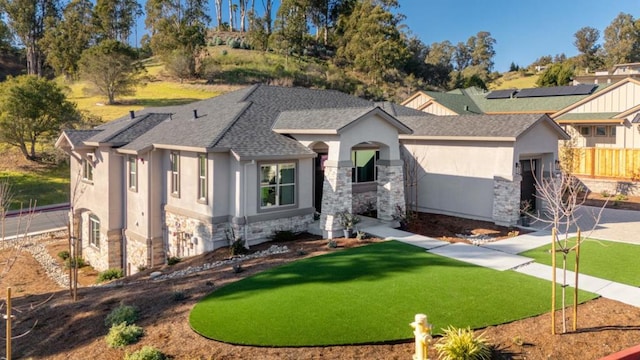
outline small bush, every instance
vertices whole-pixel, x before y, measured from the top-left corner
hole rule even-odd
[[[99,273],[97,281],[99,283],[112,280],[124,277],[122,269],[109,269]]]
[[[117,308],[113,309],[105,319],[105,326],[110,327],[123,323],[128,324],[133,324],[138,318],[138,312],[136,308],[132,306],[121,304]]]
[[[65,262],[65,266],[67,269],[74,268],[74,267],[81,268],[86,266],[86,264],[83,258],[81,257],[74,258],[68,257]]]
[[[167,264],[171,266],[176,264],[180,262],[181,262],[181,258],[173,256],[174,257],[169,257],[167,260]]]
[[[611,194],[606,190],[602,190],[600,194],[601,196],[606,198],[611,196]]]
[[[231,256],[235,256],[247,253],[247,250],[244,245],[244,241],[240,238],[232,242],[229,248],[230,248],[230,254]]]
[[[165,360],[166,356],[159,350],[151,346],[144,346],[139,350],[131,354],[126,354],[123,360]]]
[[[181,289],[177,289],[172,292],[172,297],[173,301],[181,301],[187,298],[186,292],[185,291]]]
[[[111,327],[106,337],[106,341],[108,345],[113,348],[120,348],[132,344],[136,342],[143,336],[144,332],[142,328],[136,325],[130,324],[122,323],[118,324]]]
[[[628,197],[626,195],[622,194],[617,194],[614,198],[615,201],[624,201],[628,200]]]
[[[56,255],[60,258],[64,261],[65,261],[70,258],[70,254],[69,251],[65,250],[63,251],[61,251]]]
[[[491,351],[486,339],[483,334],[476,336],[470,328],[463,329],[450,326],[444,330],[444,335],[435,346],[440,358],[444,360],[489,360],[491,357]]]
[[[292,241],[295,239],[295,235],[292,231],[288,230],[277,230],[279,231],[274,231],[274,232],[271,238],[272,241],[279,241],[281,242]]]

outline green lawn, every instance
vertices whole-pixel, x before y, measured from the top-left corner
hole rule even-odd
[[[11,187],[11,192],[13,195],[13,200],[10,209],[15,210],[29,207],[30,201],[37,201],[37,206],[68,202],[69,200],[69,172],[68,165],[63,164],[59,166],[33,172],[0,171],[0,180],[7,180]]]
[[[426,313],[436,332],[449,325],[479,328],[529,317],[549,311],[550,282],[509,271],[501,272],[427,253],[424,249],[393,241],[346,250],[298,261],[273,269],[228,285],[207,296],[196,305],[190,315],[190,324],[195,331],[206,337],[229,343],[264,346],[316,346],[387,342],[412,338],[412,330],[409,324],[417,313]],[[581,292],[580,301],[595,298],[594,294]]]
[[[580,273],[597,277],[634,286],[640,286],[640,272],[635,270],[636,265],[640,256],[640,245],[598,240],[588,239],[581,244],[580,253]],[[520,255],[535,259],[537,263],[551,265],[552,259],[550,254],[551,244],[521,253]],[[573,253],[568,257],[568,269],[573,270],[575,257]],[[557,256],[558,266],[561,266],[562,255],[558,253]],[[575,243],[575,238],[569,240],[572,247]]]

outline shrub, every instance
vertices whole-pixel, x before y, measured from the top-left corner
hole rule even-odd
[[[87,265],[82,257],[72,258],[70,257],[65,260],[65,267],[68,269],[76,267],[81,268]]]
[[[181,262],[181,258],[173,256],[167,259],[167,264],[171,266],[172,265],[174,265],[180,262]]]
[[[271,238],[272,241],[279,241],[283,242],[287,241],[291,241],[295,239],[295,235],[292,231],[288,230],[277,230],[276,232],[275,230]]]
[[[602,190],[600,194],[601,196],[606,198],[611,196],[611,194],[606,190]]]
[[[435,346],[440,358],[444,360],[489,360],[491,357],[491,351],[486,339],[483,334],[476,336],[472,330],[468,327],[465,329],[450,326],[444,330],[444,335]]]
[[[183,290],[179,289],[172,291],[172,297],[173,301],[181,301],[187,298],[186,292]]]
[[[622,194],[617,194],[614,199],[616,201],[624,201],[628,200],[628,197],[626,195]]]
[[[100,283],[111,280],[120,278],[124,277],[122,269],[109,269],[99,273],[98,277],[97,282]]]
[[[69,251],[65,250],[63,251],[61,251],[56,255],[60,258],[64,261],[65,261],[70,258],[70,254]]]
[[[136,308],[132,306],[128,305],[120,304],[117,308],[113,309],[105,319],[105,326],[110,327],[123,323],[129,324],[133,324],[138,318],[138,312]]]
[[[126,354],[123,360],[163,360],[167,357],[159,350],[151,346],[144,346],[139,350],[131,354]]]
[[[113,348],[120,348],[133,343],[137,342],[144,332],[142,328],[136,325],[130,324],[122,323],[118,324],[111,327],[106,337],[106,341],[108,345]]]

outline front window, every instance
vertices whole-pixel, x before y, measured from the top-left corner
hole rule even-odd
[[[607,136],[607,131],[606,126],[596,126],[595,129],[595,135],[598,136]]]
[[[353,168],[352,175],[352,183],[358,183],[373,182],[377,180],[376,161],[379,157],[379,152],[375,150],[356,150],[352,152],[352,161],[355,167]]]
[[[295,204],[296,163],[280,163],[278,164],[265,164],[261,165],[260,186],[260,204],[261,208],[266,208],[291,205]]]
[[[179,155],[177,152],[173,152],[170,154],[171,170],[171,193],[175,195],[179,194],[180,185],[179,187],[180,176],[179,172],[180,168],[179,161],[180,163]]]
[[[206,154],[199,154],[198,157],[199,176],[198,181],[198,199],[202,201],[202,200],[206,200],[207,194],[207,158]]]
[[[86,158],[83,160],[82,179],[88,181],[93,181],[93,164],[94,158],[92,154],[88,154]]]
[[[617,136],[616,135],[616,126],[610,126],[610,135],[613,137]]]
[[[135,156],[129,156],[128,159],[129,181],[129,188],[132,190],[136,191],[137,189],[137,157]]]
[[[100,245],[100,220],[94,215],[90,215],[89,218],[89,242],[92,246],[99,247]]]
[[[591,127],[589,126],[581,126],[580,129],[580,134],[583,136],[591,136]]]

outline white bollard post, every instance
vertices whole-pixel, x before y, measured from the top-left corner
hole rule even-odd
[[[415,352],[413,356],[413,360],[428,360],[428,343],[431,338],[431,325],[427,323],[427,316],[424,314],[416,314],[414,321],[409,325],[414,328],[415,346]]]

